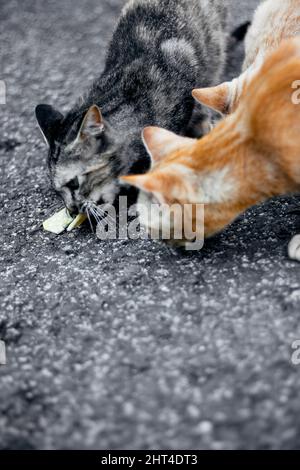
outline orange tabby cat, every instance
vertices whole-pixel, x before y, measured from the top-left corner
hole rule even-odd
[[[283,42],[279,49],[269,56],[260,70],[253,78],[247,86],[236,111],[225,119],[208,135],[199,141],[181,137],[162,129],[150,127],[144,130],[144,141],[154,163],[152,171],[145,175],[123,177],[124,181],[141,189],[139,202],[145,206],[154,200],[162,204],[205,204],[205,236],[208,237],[220,231],[248,208],[274,196],[300,191],[300,106],[296,104],[295,90],[291,87],[300,77],[300,38],[295,38]],[[300,260],[300,246],[299,238],[293,241],[290,247],[290,256]],[[147,218],[141,211],[141,222],[149,230],[159,228],[149,226]],[[182,224],[182,220],[175,217],[174,226]],[[169,222],[163,219],[159,221],[163,225]],[[158,220],[150,221],[157,225]]]
[[[300,34],[300,0],[266,0],[256,10],[253,21],[246,38],[246,56],[242,75],[230,82],[226,82],[216,87],[194,90],[193,95],[197,100],[203,104],[216,110],[225,115],[234,111],[239,103],[240,98],[247,83],[259,69],[262,65],[267,55],[278,47],[283,40]]]

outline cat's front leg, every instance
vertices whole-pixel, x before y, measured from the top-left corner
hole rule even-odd
[[[300,262],[300,235],[295,235],[297,236],[294,236],[289,245],[288,250],[289,255],[290,259],[295,260]]]

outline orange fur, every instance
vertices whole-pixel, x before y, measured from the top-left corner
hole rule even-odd
[[[223,114],[228,114],[228,106],[229,104],[228,99],[229,91],[229,87],[227,83],[224,83],[220,85],[215,87],[197,89],[193,90],[192,94],[195,99],[200,103],[214,110],[218,111]]]
[[[253,21],[246,38],[246,56],[243,68],[244,72],[237,78],[230,82],[227,82],[215,87],[206,89],[194,90],[193,95],[197,101],[206,106],[210,107],[224,115],[230,114],[236,110],[242,95],[244,94],[248,84],[261,67],[267,55],[278,48],[282,41],[300,34],[300,0],[267,0],[260,4],[255,14]]]
[[[249,83],[236,111],[221,122],[209,135],[198,141],[176,137],[177,148],[173,150],[146,175],[142,177],[136,176],[126,177],[122,180],[139,187],[147,193],[159,195],[158,199],[170,205],[175,203],[186,204],[205,204],[205,236],[210,236],[220,231],[248,208],[273,196],[300,191],[300,106],[292,102],[293,82],[300,79],[300,38],[284,41],[279,49],[269,56],[260,70]],[[159,138],[161,130],[153,128],[147,133],[149,138],[147,145],[151,149],[152,137]]]

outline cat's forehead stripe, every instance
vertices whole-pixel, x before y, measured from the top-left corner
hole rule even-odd
[[[58,165],[55,170],[55,175],[54,180],[57,186],[57,187],[61,187],[71,180],[79,174],[81,173],[82,169],[82,165],[78,162],[79,163],[74,163],[63,165]]]

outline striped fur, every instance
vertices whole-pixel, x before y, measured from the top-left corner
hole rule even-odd
[[[191,95],[191,89],[197,86],[210,86],[219,82],[224,65],[226,41],[225,29],[226,9],[224,0],[130,0],[123,9],[108,50],[104,71],[88,92],[65,117],[45,104],[38,107],[37,116],[41,128],[50,146],[48,161],[52,185],[63,198],[69,210],[80,211],[86,202],[114,202],[119,190],[118,175],[148,171],[150,161],[140,138],[143,126],[158,125],[182,134],[188,133],[196,107]],[[85,132],[85,139],[79,138],[82,123],[89,115],[97,120],[89,126],[90,132]],[[102,116],[100,123],[94,106]]]

